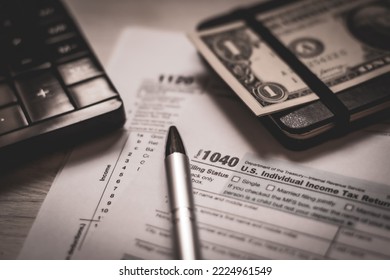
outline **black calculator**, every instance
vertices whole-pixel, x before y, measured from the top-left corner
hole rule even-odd
[[[62,3],[57,0],[0,0],[0,157],[16,157],[24,150],[37,150],[47,147],[55,147],[60,144],[74,142],[80,139],[102,133],[122,126],[125,120],[125,115],[123,103],[118,93],[85,39],[75,21]]]

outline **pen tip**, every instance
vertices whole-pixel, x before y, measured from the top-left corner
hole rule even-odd
[[[179,133],[176,127],[174,126],[172,126],[169,128],[167,141],[166,146],[166,157],[173,153],[177,152],[180,153],[185,154],[185,149]]]

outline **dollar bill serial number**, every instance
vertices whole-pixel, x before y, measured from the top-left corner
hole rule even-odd
[[[218,275],[225,276],[232,275],[236,276],[240,275],[257,276],[261,275],[266,276],[271,274],[272,272],[272,267],[213,267],[212,270],[212,275]]]

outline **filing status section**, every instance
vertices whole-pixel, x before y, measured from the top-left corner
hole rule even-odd
[[[264,257],[280,259],[390,259],[390,195],[388,186],[318,170],[301,165],[296,165],[280,160],[259,158],[250,154],[241,157],[201,148],[191,161],[191,169],[195,200],[202,203],[197,205],[198,211],[199,228],[203,239],[213,236],[218,236],[221,242],[230,246],[220,251],[220,255],[230,255],[233,248],[255,253],[250,257],[260,259]],[[202,223],[205,217],[212,217],[214,223]],[[221,207],[211,207],[213,201],[220,201]],[[204,252],[209,249],[204,243]],[[247,213],[239,216],[235,213]],[[215,250],[211,245],[210,250]]]

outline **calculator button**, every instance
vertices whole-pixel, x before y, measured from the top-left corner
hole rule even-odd
[[[73,38],[66,40],[56,43],[50,45],[52,51],[53,59],[59,61],[65,59],[70,56],[83,55],[87,53],[87,48],[83,42],[78,38]]]
[[[6,34],[10,33],[16,26],[15,21],[12,17],[4,13],[5,14],[0,14],[0,30],[2,31],[3,35]]]
[[[62,77],[66,85],[70,85],[87,79],[95,77],[102,74],[102,70],[101,72],[92,61],[92,60],[88,58],[84,58],[69,63],[63,64],[58,67],[58,70]]]
[[[37,20],[40,22],[47,22],[57,20],[63,18],[65,14],[60,4],[55,2],[56,1],[51,1],[45,0],[47,1],[37,1],[37,2],[34,8],[36,9],[33,16],[35,20]]]
[[[117,96],[117,94],[108,83],[105,78],[100,78],[82,83],[72,87],[69,89],[70,93],[74,100],[78,108],[84,107],[104,100],[112,97]]]
[[[60,84],[59,82],[51,72],[47,71],[41,71],[15,80],[16,87],[20,94],[24,104],[25,104],[28,115],[31,119],[34,122],[58,115],[73,110],[74,108]]]
[[[18,105],[13,105],[15,106],[12,106],[0,109],[0,134],[3,134],[11,131],[28,125],[27,121],[21,109]]]
[[[18,23],[18,14],[14,11],[18,8],[15,4],[14,1],[0,1],[0,29],[3,33],[3,34],[8,32],[12,30],[17,27]]]
[[[0,83],[0,106],[2,106],[17,102],[17,99],[15,95],[8,84],[4,83]]]
[[[8,50],[14,53],[19,53],[25,51],[29,48],[31,41],[29,42],[30,38],[23,34],[20,33],[22,32],[15,31],[4,39],[4,43]]]
[[[41,27],[42,31],[42,36],[44,37],[45,41],[50,42],[60,37],[60,38],[73,36],[76,34],[75,29],[72,24],[68,21],[63,20],[61,21],[56,21],[45,25]]]

